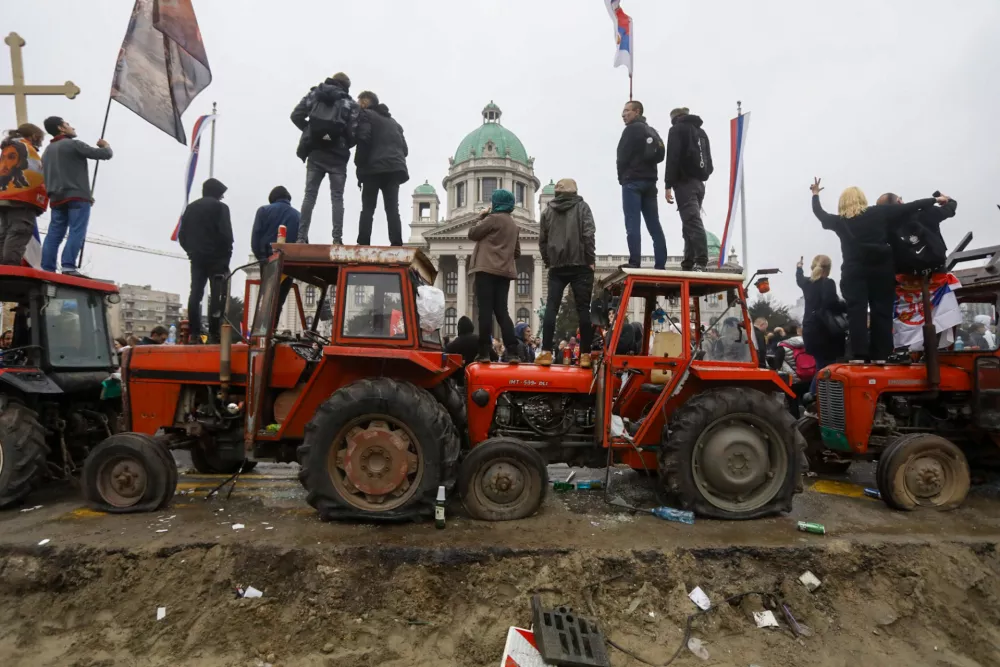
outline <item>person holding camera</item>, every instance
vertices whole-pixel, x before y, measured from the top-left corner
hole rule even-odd
[[[816,255],[811,262],[811,272],[809,278],[804,275],[804,260],[802,256],[796,266],[796,281],[804,295],[803,337],[806,352],[814,358],[817,372],[844,356],[847,331],[842,318],[846,309],[845,305],[838,296],[835,282],[830,277],[832,262],[831,257],[824,255]]]

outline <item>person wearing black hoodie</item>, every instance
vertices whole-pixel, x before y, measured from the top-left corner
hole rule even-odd
[[[392,117],[386,105],[381,103],[375,93],[364,90],[357,99],[362,110],[358,122],[355,161],[359,185],[362,189],[362,209],[359,222],[358,245],[370,245],[373,219],[379,192],[381,192],[388,225],[388,233],[391,246],[403,246],[402,231],[399,210],[399,186],[409,180],[406,162],[408,150],[402,127]]]
[[[192,341],[200,341],[201,329],[201,305],[207,282],[210,288],[209,313],[209,342],[219,343],[220,326],[225,300],[225,277],[228,272],[233,249],[233,235],[229,207],[221,201],[227,188],[218,179],[210,178],[203,183],[203,196],[187,206],[181,218],[178,240],[190,259],[191,267],[191,282],[188,307]]]
[[[640,222],[644,219],[653,243],[654,269],[664,269],[667,258],[667,247],[658,212],[658,204],[656,196],[657,166],[660,161],[649,147],[661,142],[658,135],[645,121],[643,104],[633,100],[626,103],[622,113],[625,126],[617,150],[617,170],[619,182],[622,188],[622,201],[629,256],[628,266],[636,268],[640,266],[642,240]]]
[[[556,322],[565,287],[571,287],[578,314],[580,337],[580,368],[590,368],[593,331],[590,309],[596,259],[595,226],[593,214],[589,206],[578,193],[577,183],[572,179],[562,179],[555,186],[555,197],[541,214],[539,248],[544,265],[548,268],[548,296],[543,324],[542,350],[535,358],[535,364],[546,366],[553,363],[553,345]]]
[[[672,124],[667,141],[665,173],[665,194],[668,205],[676,201],[682,224],[682,234],[684,241],[684,256],[680,265],[683,271],[705,271],[708,263],[707,239],[701,215],[706,190],[705,183],[713,171],[709,140],[702,127],[703,121],[696,115],[690,114],[688,107],[673,109],[670,114]]]
[[[457,335],[454,339],[450,341],[446,348],[447,354],[460,354],[463,358],[464,366],[474,362],[479,349],[479,337],[475,332],[475,328],[471,319],[465,315],[458,319],[457,328]]]
[[[344,194],[350,150],[355,144],[355,136],[359,107],[349,94],[351,82],[347,75],[340,72],[314,87],[302,99],[291,114],[291,120],[302,132],[297,151],[298,157],[306,162],[306,184],[302,203],[301,220],[297,236],[289,240],[307,244],[312,214],[324,176],[329,176],[332,210],[332,244],[342,244],[344,212]],[[320,102],[348,117],[340,120],[344,127],[337,136],[331,136],[329,131],[323,131],[311,121],[310,115]]]

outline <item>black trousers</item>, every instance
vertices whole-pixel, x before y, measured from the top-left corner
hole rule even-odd
[[[189,323],[192,335],[199,340],[202,332],[201,305],[207,283],[210,291],[208,313],[208,339],[210,344],[220,342],[221,320],[226,299],[225,288],[229,262],[229,258],[221,260],[191,260],[191,283],[188,304]]]
[[[841,291],[847,305],[851,358],[856,360],[885,361],[894,348],[892,325],[895,296],[895,275],[883,269],[874,271],[858,266],[845,264],[842,270]]]
[[[593,336],[593,328],[590,313],[590,304],[593,290],[594,272],[585,266],[550,269],[548,275],[548,294],[543,325],[542,350],[552,352],[555,326],[564,291],[567,286],[571,287],[578,317],[580,336],[579,341],[581,352],[590,353]]]
[[[360,215],[357,245],[370,245],[373,220],[379,192],[382,193],[383,203],[388,225],[388,233],[391,246],[403,246],[399,208],[399,184],[397,174],[390,173],[376,175],[366,178],[362,183],[362,210]]]
[[[695,265],[706,266],[708,262],[707,239],[701,215],[701,211],[706,190],[703,182],[692,179],[679,182],[674,185],[674,194],[682,224],[682,234],[684,241],[684,255],[681,265],[682,270],[690,271]]]
[[[508,356],[518,350],[513,323],[508,311],[508,296],[511,279],[479,271],[475,273],[474,286],[478,312],[479,336],[479,354],[483,356],[490,354],[492,334],[492,325],[494,316],[499,325],[503,342],[508,351]]]

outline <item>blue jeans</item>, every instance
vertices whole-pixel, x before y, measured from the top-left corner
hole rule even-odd
[[[640,218],[644,219],[648,231],[653,241],[654,261],[654,269],[664,269],[667,258],[667,249],[664,235],[658,216],[657,188],[655,181],[636,181],[622,184],[622,198],[630,265],[639,267],[641,262],[641,240]]]
[[[76,270],[77,261],[85,240],[91,209],[91,202],[73,201],[51,209],[51,216],[47,234],[43,244],[41,265],[44,271],[56,272],[56,259],[60,245],[68,235],[61,257],[61,266],[63,270]]]

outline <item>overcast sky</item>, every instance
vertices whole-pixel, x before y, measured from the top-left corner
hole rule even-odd
[[[772,282],[776,298],[792,304],[799,295],[791,275],[799,255],[830,254],[839,273],[839,244],[810,213],[808,185],[814,175],[824,178],[823,202],[832,211],[842,188],[858,184],[873,199],[888,189],[914,200],[939,189],[959,200],[958,216],[945,224],[945,238],[952,245],[971,229],[981,244],[998,243],[1000,156],[995,117],[1000,105],[1000,48],[996,43],[1000,1],[974,0],[946,3],[918,0],[760,1],[622,0],[635,22],[635,97],[644,103],[649,122],[666,135],[671,107],[686,106],[702,117],[713,143],[716,171],[707,186],[705,227],[720,236],[726,215],[730,120],[738,99],[752,116],[745,164],[750,267],[780,266],[785,273]],[[522,139],[541,182],[573,176],[596,214],[599,252],[626,253],[614,156],[629,84],[625,68],[613,69],[613,28],[602,0],[367,0],[360,2],[194,0],[214,80],[185,114],[185,130],[216,101],[219,106],[215,175],[228,185],[238,260],[248,255],[253,215],[274,185],[285,184],[300,205],[305,171],[295,152],[298,135],[288,114],[310,86],[342,69],[354,80],[353,93],[374,89],[406,130],[411,181],[402,188],[403,225],[410,219],[409,193],[427,178],[439,189],[450,157],[463,137],[481,123],[480,109],[492,99],[503,109],[502,123]],[[83,91],[77,98],[31,97],[28,103],[30,120],[40,125],[47,115],[63,115],[89,144],[98,139],[116,58],[132,8],[129,0],[44,0],[44,12],[4,14],[0,32],[18,31],[25,40],[24,59],[28,84],[57,84],[71,78]],[[100,168],[90,232],[149,247],[180,251],[168,238],[181,209],[187,148],[114,103],[106,136],[116,156]],[[88,245],[86,267],[93,276],[188,293],[187,262]],[[346,197],[345,240],[356,238],[360,199],[351,168]],[[671,255],[682,251],[679,217],[661,198],[660,212]],[[330,203],[325,182],[313,217],[312,238],[325,239],[330,230]],[[0,98],[2,126],[14,127],[14,99]],[[373,243],[387,243],[384,215],[377,213]],[[0,82],[10,82],[9,55],[5,46],[0,53]],[[209,173],[205,143],[194,196]],[[741,248],[738,230],[730,242]]]

